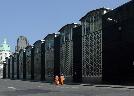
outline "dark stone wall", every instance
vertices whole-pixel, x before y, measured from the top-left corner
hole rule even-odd
[[[23,79],[26,79],[26,52],[23,52]]]
[[[41,46],[41,80],[44,81],[45,79],[45,43],[42,43]]]
[[[82,82],[82,27],[80,26],[73,29],[73,81],[76,82]]]
[[[14,57],[12,55],[11,59],[12,57],[12,63],[11,61],[12,65],[12,79],[14,79]]]
[[[37,41],[34,45],[34,80],[38,80],[37,81],[41,80],[41,41]]]
[[[6,77],[6,65],[7,67],[6,63],[3,63],[3,79],[7,78]]]
[[[17,79],[19,79],[19,54],[17,54]]]
[[[59,36],[54,38],[54,76],[59,75],[60,75],[60,34]]]
[[[10,59],[8,59],[8,78],[10,78]]]
[[[130,2],[125,4],[117,8],[103,16],[103,54],[103,81],[109,82],[120,83],[130,82],[134,82],[134,10],[134,2],[132,1]],[[108,20],[109,17],[112,20]]]
[[[31,80],[34,80],[34,46],[31,50]]]

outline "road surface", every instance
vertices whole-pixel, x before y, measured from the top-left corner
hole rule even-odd
[[[53,84],[49,83],[37,82],[26,81],[16,80],[4,79],[0,79],[0,96],[134,96],[134,86],[130,86],[112,85],[99,85],[81,84],[66,84],[62,86],[57,86]]]

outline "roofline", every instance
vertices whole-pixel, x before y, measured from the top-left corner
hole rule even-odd
[[[41,40],[39,40],[35,41],[36,42],[32,45],[34,45],[39,42],[41,42]]]
[[[56,34],[58,36],[60,34],[54,33],[50,34],[48,34],[44,39],[44,40],[50,36],[54,36],[54,38]]]
[[[24,53],[24,49],[20,49],[19,51],[19,55],[23,50]]]
[[[67,24],[62,27],[58,32],[61,32],[66,26],[77,25],[81,25],[77,23],[70,23],[72,24]]]
[[[27,49],[33,46],[29,45],[24,49]]]
[[[130,1],[125,3],[117,7],[111,11],[110,12],[106,12],[108,13],[104,15],[104,17],[111,14],[112,13],[118,12],[118,10],[119,10],[123,7],[130,5],[128,4],[133,4],[134,6],[134,1],[132,0]]]
[[[49,34],[45,36],[44,41],[47,37],[55,35],[55,33],[51,33],[53,34]]]
[[[81,21],[87,17],[88,15],[93,13],[97,11],[104,10],[108,10],[106,11],[111,10],[113,9],[102,7],[104,8],[100,8],[93,10],[89,11],[87,14],[82,17],[79,21]]]
[[[132,0],[130,1],[129,1],[119,6],[112,10],[115,10],[124,6],[128,6],[127,5],[132,2],[134,3],[134,1]]]
[[[41,42],[42,43],[46,41],[43,39],[41,40],[37,40],[33,45],[33,47],[36,43]]]

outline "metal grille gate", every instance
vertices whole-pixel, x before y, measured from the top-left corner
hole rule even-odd
[[[60,56],[61,60],[60,58],[61,68],[61,72],[67,77],[73,76],[72,75],[72,71],[73,57],[73,42],[71,41],[67,42],[65,42],[61,47]]]
[[[82,38],[82,66],[83,68],[82,73],[84,77],[100,77],[102,74],[102,31],[100,30],[101,31],[91,32],[87,35],[84,35]]]

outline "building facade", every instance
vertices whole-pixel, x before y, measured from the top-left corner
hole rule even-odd
[[[110,12],[109,12],[103,16],[103,81],[110,82],[119,83],[117,84],[124,83],[129,82],[129,83],[134,81],[134,43],[134,6],[134,2],[133,0],[123,5],[118,7]]]
[[[60,34],[56,36],[55,35],[54,42],[54,78],[57,74],[58,77],[60,74],[60,36],[61,38]]]
[[[72,81],[73,71],[73,41],[72,37],[73,33],[73,28],[77,27],[78,25],[79,27],[79,24],[71,23],[73,24],[68,24],[64,26],[59,30],[61,36],[60,40],[61,38],[60,43],[60,70],[63,75],[64,73],[64,75],[66,79],[67,82]]]
[[[80,19],[82,26],[82,76],[83,82],[97,82],[101,81],[102,75],[102,15],[106,14],[106,13],[110,10],[105,8],[102,8],[98,9],[88,12],[85,16]]]
[[[55,39],[59,34],[52,33],[54,34],[49,34],[44,38],[45,42],[45,77],[47,81],[52,81],[54,76],[54,58],[55,60],[54,56],[55,52],[54,54],[54,45]]]
[[[22,79],[26,79],[26,54],[25,50],[21,49],[19,52],[19,78]]]
[[[32,50],[33,46],[27,46],[26,49],[26,79],[30,80],[31,78],[31,71],[32,69],[31,70],[32,66],[32,59],[33,61],[32,56]]]
[[[19,55],[18,53],[15,53],[13,54],[14,58],[14,79],[17,79],[18,77],[18,70],[19,66],[18,68],[19,62],[19,57],[18,59]]]
[[[5,79],[6,77],[6,70],[7,66],[6,68],[7,65],[5,60],[3,63],[3,74],[2,78]]]
[[[10,55],[10,79],[14,79],[14,56],[12,55]]]
[[[73,41],[73,82],[82,82],[82,26],[80,25],[74,28],[73,29],[73,37],[72,35]]]
[[[45,49],[44,51],[45,47],[45,41],[43,40],[39,40],[35,42],[34,45],[34,80],[38,80],[36,81],[41,80],[45,80]]]
[[[5,62],[6,60],[6,78],[8,78],[8,58],[7,56]]]

